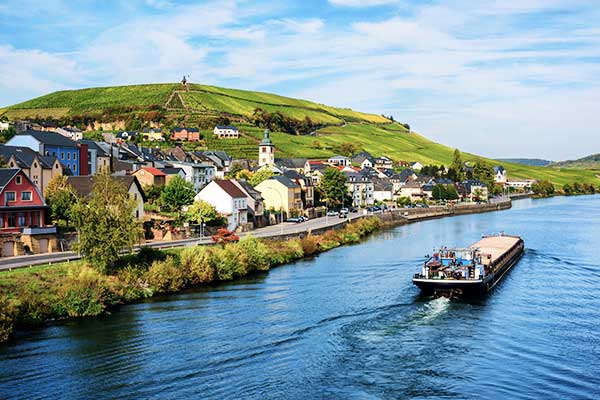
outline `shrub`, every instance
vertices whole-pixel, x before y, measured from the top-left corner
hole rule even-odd
[[[311,235],[308,235],[300,240],[300,242],[303,252],[305,256],[310,256],[315,254],[319,251],[319,247],[317,241],[315,237]]]
[[[215,280],[217,276],[217,272],[214,258],[212,250],[207,248],[206,246],[197,246],[195,247],[185,248],[180,255],[180,260],[182,269],[186,273],[191,284],[209,283]]]
[[[105,309],[110,298],[110,292],[106,278],[94,269],[87,266],[83,266],[78,269],[71,269],[66,277],[58,288],[58,301],[56,305],[58,314],[71,317],[94,316],[101,314]]]
[[[121,297],[125,302],[129,302],[143,298],[149,297],[152,295],[152,291],[148,286],[144,278],[144,274],[148,268],[146,267],[141,267],[137,265],[129,265],[119,271],[117,275],[117,279],[122,285],[120,292]]]
[[[13,301],[6,296],[0,296],[0,342],[7,340],[12,332],[16,317],[17,312],[17,308]]]
[[[146,275],[147,282],[154,291],[158,293],[174,292],[182,289],[185,285],[185,277],[177,259],[173,256],[169,256],[163,261],[156,261],[152,263]]]
[[[57,299],[54,293],[48,287],[40,287],[39,281],[33,280],[22,286],[17,295],[17,301],[16,305],[18,308],[17,323],[27,325],[37,325],[42,323],[54,316],[64,316],[61,314],[56,315],[56,309]]]
[[[303,250],[300,239],[294,239],[287,241],[282,242],[280,241],[273,241],[269,242],[268,246],[269,250],[269,262],[271,266],[274,266],[284,264],[300,258],[304,255]]]
[[[270,265],[268,255],[268,250],[265,244],[260,240],[249,235],[238,241],[237,247],[247,258],[248,267],[250,271],[255,270],[264,271],[268,270]]]

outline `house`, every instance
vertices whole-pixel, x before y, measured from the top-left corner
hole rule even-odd
[[[247,181],[243,180],[238,180],[232,179],[231,181],[246,195],[248,210],[248,221],[252,220],[255,229],[256,228],[261,227],[265,225],[264,212],[264,200],[260,192],[250,185]]]
[[[162,133],[162,128],[147,128],[143,130],[142,131],[142,136],[143,140],[148,141],[163,141],[165,140]]]
[[[274,155],[275,151],[275,147],[273,143],[270,138],[270,131],[267,129],[265,129],[263,138],[259,145],[258,164],[259,168],[264,166],[271,167],[275,166],[275,159]]]
[[[410,168],[416,171],[420,171],[422,170],[424,166],[419,162],[414,162],[410,163]]]
[[[16,135],[5,144],[8,146],[17,146],[28,147],[44,156],[50,156],[57,157],[65,170],[69,170],[68,172],[75,176],[88,174],[87,145],[78,143],[66,137],[54,132],[47,132],[28,130],[21,134]]]
[[[369,174],[365,171],[357,172],[354,171],[350,172],[344,172],[346,179],[346,185],[349,193],[352,199],[352,206],[356,207],[363,206],[369,206],[374,204],[374,185],[373,180]]]
[[[0,228],[1,256],[5,257],[10,256],[22,255],[29,251],[37,254],[55,251],[56,247],[56,228],[47,224],[47,217],[49,209],[40,190],[24,172],[17,168],[5,168],[0,170]]]
[[[43,194],[50,181],[54,176],[63,175],[63,168],[57,157],[53,156],[41,156],[29,147],[11,146],[0,145],[0,155],[6,162],[9,168],[18,168],[22,170]]]
[[[302,198],[303,208],[305,209],[314,207],[314,185],[312,179],[308,177],[293,170],[287,170],[289,171],[284,171],[283,175],[285,176],[301,187],[302,193]]]
[[[299,173],[305,173],[305,169],[307,164],[307,158],[275,158],[275,165],[281,170],[291,170],[295,171]]]
[[[351,163],[355,165],[358,165],[361,169],[366,168],[373,168],[375,164],[375,160],[374,158],[370,153],[363,151],[351,157]]]
[[[136,131],[121,131],[116,134],[116,139],[122,141],[128,141],[133,140],[138,137],[138,132]]]
[[[171,162],[172,167],[179,168],[185,172],[185,180],[192,183],[196,192],[198,192],[205,186],[211,182],[216,176],[216,167],[212,163],[206,162]]]
[[[210,151],[194,152],[194,154],[198,156],[199,161],[207,161],[211,163],[215,166],[216,170],[215,176],[220,179],[224,179],[226,172],[227,174],[230,170],[233,159],[224,151],[215,151]]]
[[[102,172],[110,172],[110,156],[108,152],[97,142],[90,140],[81,140],[80,143],[87,145],[88,153],[88,174],[93,175]]]
[[[83,139],[83,135],[82,131],[75,127],[59,127],[55,129],[55,132],[64,136],[74,141],[79,141]]]
[[[388,201],[392,201],[394,193],[394,186],[389,179],[382,178],[373,178],[373,197],[375,201],[379,201],[383,202]]]
[[[350,166],[351,162],[350,158],[339,155],[336,155],[328,159],[328,163],[335,166]]]
[[[182,141],[196,142],[200,140],[200,132],[198,128],[174,127],[171,134],[171,140]]]
[[[233,231],[246,225],[248,221],[247,214],[247,195],[231,180],[227,180],[215,179],[203,188],[195,197],[195,201],[203,200],[214,206],[218,212],[226,216],[228,223],[227,229]]]
[[[399,160],[398,162],[398,166],[401,167],[410,167],[410,163],[406,161],[402,160]]]
[[[507,182],[507,173],[504,167],[499,165],[498,166],[494,166],[494,179],[496,183],[504,186]]]
[[[506,181],[506,185],[508,188],[519,189],[531,189],[532,184],[536,183],[537,181],[538,180],[530,179],[507,179]]]
[[[124,175],[114,176],[112,177],[123,186],[129,193],[130,197],[134,199],[136,204],[132,214],[138,219],[143,220],[144,218],[144,204],[146,201],[146,196],[140,183],[136,177],[131,175]],[[95,177],[93,176],[67,176],[67,181],[78,195],[82,197],[87,197],[91,194]]]
[[[421,184],[415,180],[410,180],[401,187],[400,192],[400,196],[409,198],[412,202],[422,200],[426,196],[423,191]]]
[[[218,125],[214,127],[213,132],[214,136],[218,138],[219,139],[238,139],[239,137],[239,132],[237,127],[231,125],[227,126]]]
[[[10,127],[10,123],[7,121],[0,121],[0,132],[2,132],[6,130]]]
[[[394,165],[394,162],[389,158],[385,156],[380,156],[382,157],[375,158],[375,160],[374,167],[378,169],[392,169]]]
[[[131,175],[135,176],[138,180],[142,187],[147,186],[164,186],[166,183],[166,175],[164,172],[153,167],[144,167],[132,172]]]
[[[487,201],[488,197],[488,190],[485,184],[480,181],[475,179],[462,181],[457,185],[458,193],[460,194],[463,201]]]
[[[287,177],[282,175],[277,175],[265,180],[256,186],[255,189],[260,192],[264,200],[264,207],[268,209],[279,210],[284,211],[287,216],[291,210],[302,210],[302,190],[300,186]]]
[[[166,174],[165,175],[165,181],[167,185],[170,181],[172,179],[176,176],[180,176],[181,178],[185,179],[186,177],[185,171],[181,168],[173,167],[164,167],[159,170]]]
[[[418,176],[417,175],[413,170],[408,168],[409,169],[405,169],[400,172],[398,177],[401,181],[405,182],[409,180],[410,179],[414,180],[417,179]]]

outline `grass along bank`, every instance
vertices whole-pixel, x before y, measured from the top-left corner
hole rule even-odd
[[[365,237],[379,229],[383,225],[377,217],[355,221],[338,230],[331,230],[321,234],[281,241],[263,240],[248,236],[235,243],[211,246],[200,246],[162,251],[145,248],[136,254],[123,257],[108,271],[104,274],[82,261],[61,264],[0,273],[0,341],[7,340],[15,328],[37,327],[51,320],[95,316],[101,315],[117,305],[129,303],[163,293],[172,293],[190,287],[234,280],[258,271],[267,271],[271,268],[323,252],[342,245],[358,243]]]

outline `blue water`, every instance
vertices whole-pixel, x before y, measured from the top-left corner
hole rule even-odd
[[[0,398],[15,399],[186,399],[206,398],[303,399],[323,398],[342,399],[450,398],[469,399],[600,399],[600,196],[517,201],[512,210],[422,222],[383,232],[358,245],[340,248],[311,259],[284,266],[245,281],[173,295],[123,307],[102,318],[64,322],[30,332],[20,332],[13,341],[0,346]],[[409,280],[425,254],[438,245],[469,245],[483,234],[501,230],[523,236],[527,248],[524,257],[487,298],[465,302],[421,297]]]

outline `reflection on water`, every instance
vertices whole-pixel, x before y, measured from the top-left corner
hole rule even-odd
[[[534,201],[517,201],[512,210],[424,222],[400,227],[374,236],[363,244],[342,248],[235,283],[196,290],[123,307],[102,318],[61,323],[31,332],[20,332],[16,340],[0,346],[0,398],[18,399],[59,398],[150,398],[163,399],[200,398],[442,398],[600,398],[600,294],[597,283],[600,277],[600,197],[587,196]],[[527,249],[522,259],[488,297],[464,301],[422,297],[409,280],[423,257],[438,245],[467,245],[476,241],[482,234],[502,230],[524,236]]]

